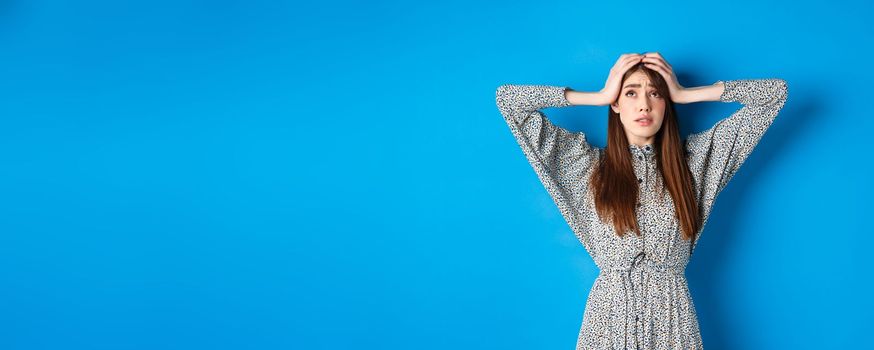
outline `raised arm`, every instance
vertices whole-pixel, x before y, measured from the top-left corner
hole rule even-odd
[[[540,110],[549,107],[563,107],[572,105],[565,92],[574,92],[567,87],[543,85],[513,85],[507,84],[496,88],[496,104],[520,147],[541,181],[580,241],[589,249],[588,233],[583,232],[582,218],[579,213],[579,206],[586,189],[587,179],[583,177],[597,158],[599,152],[587,142],[586,135],[581,132],[571,132],[552,123]],[[579,92],[576,98],[586,98],[586,93]]]
[[[498,108],[526,155],[530,161],[539,163],[553,170],[555,175],[560,175],[563,163],[567,158],[581,155],[592,148],[587,142],[585,133],[579,132],[571,132],[554,124],[543,114],[542,109],[550,107],[565,107],[573,104],[568,100],[566,92],[573,92],[570,88],[566,87],[543,85],[506,85],[499,86],[496,92],[496,103]]]
[[[721,120],[708,130],[690,135],[686,141],[687,161],[696,183],[700,211],[706,221],[716,197],[725,187],[751,153],[783,107],[788,96],[787,82],[781,79],[770,79],[740,80],[717,81],[714,86],[722,85],[718,100],[724,102],[739,102],[743,106],[728,117]],[[703,89],[711,92],[717,88]]]

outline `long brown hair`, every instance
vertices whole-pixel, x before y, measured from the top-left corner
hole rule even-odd
[[[616,233],[621,237],[629,230],[641,235],[635,212],[636,204],[638,200],[638,183],[633,168],[629,143],[618,113],[608,108],[608,129],[606,149],[590,179],[590,188],[593,192],[594,201],[598,215],[606,222],[613,222]],[[622,78],[623,83],[634,72],[639,70],[646,74],[657,90],[666,100],[664,120],[660,129],[656,134],[654,144],[658,171],[662,176],[661,197],[666,187],[674,203],[675,213],[682,230],[682,239],[691,240],[700,227],[697,202],[694,196],[692,176],[685,158],[685,152],[680,137],[676,111],[665,81],[659,73],[646,67],[642,64],[638,64],[627,71]]]

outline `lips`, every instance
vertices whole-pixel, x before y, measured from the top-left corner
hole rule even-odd
[[[635,120],[639,125],[644,126],[648,126],[651,124],[652,124],[653,119],[651,117],[647,116],[643,115],[645,116],[641,116]]]

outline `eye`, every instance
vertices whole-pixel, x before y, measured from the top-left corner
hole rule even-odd
[[[630,96],[627,94],[631,94],[635,93],[634,91],[630,90],[628,91],[627,91],[625,95],[628,96]]]
[[[653,91],[653,95],[656,97],[661,97],[661,95],[657,92],[659,91]]]

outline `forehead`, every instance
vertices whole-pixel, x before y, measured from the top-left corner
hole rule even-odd
[[[631,75],[626,79],[624,83],[623,88],[634,88],[647,87],[649,88],[654,87],[651,82],[648,76],[644,72],[637,71]]]

